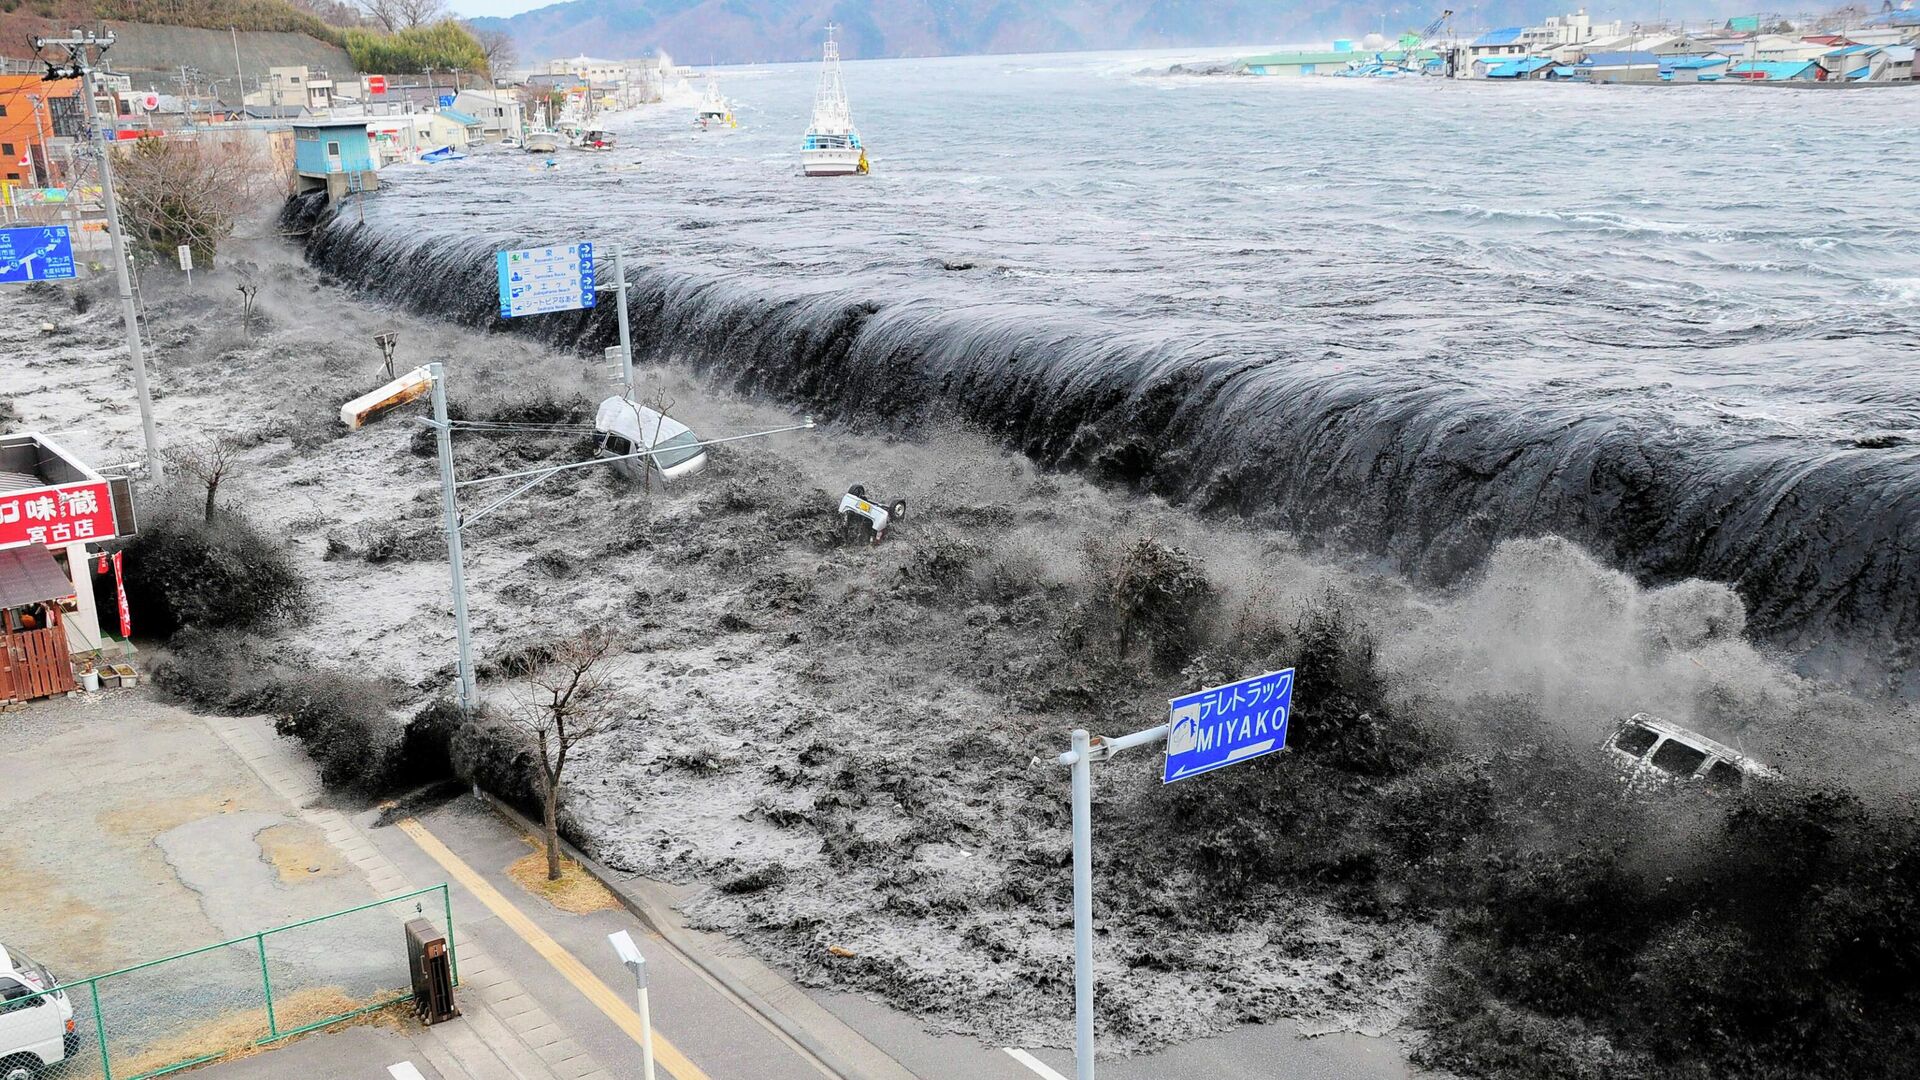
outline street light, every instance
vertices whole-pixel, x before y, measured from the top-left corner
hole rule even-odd
[[[655,1076],[650,1018],[648,979],[645,959],[627,930],[621,930],[608,935],[610,942],[624,965],[633,973],[636,983],[637,1005],[642,1027],[643,1080],[655,1080]]]

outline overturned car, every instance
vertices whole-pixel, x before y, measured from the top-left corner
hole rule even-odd
[[[1606,750],[1630,780],[1656,783],[1698,781],[1714,787],[1739,788],[1753,781],[1779,779],[1778,771],[1712,739],[1647,713],[1638,713],[1625,720],[1605,744]]]

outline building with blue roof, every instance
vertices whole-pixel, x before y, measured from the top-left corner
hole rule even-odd
[[[1550,57],[1530,56],[1511,60],[1497,62],[1485,72],[1485,77],[1491,79],[1502,79],[1513,80],[1545,78],[1548,70],[1556,65]]]
[[[1727,79],[1761,82],[1817,81],[1820,77],[1821,68],[1817,62],[1812,60],[1783,60],[1779,61],[1761,60],[1742,60],[1731,65],[1727,72]]]
[[[1489,31],[1465,45],[1466,61],[1469,66],[1492,57],[1523,57],[1530,51],[1525,39],[1526,27],[1508,27]]]
[[[1629,82],[1658,82],[1661,76],[1661,58],[1652,52],[1639,51],[1594,52],[1578,65],[1584,77],[1594,82],[1610,83]]]
[[[1920,27],[1920,6],[1909,5],[1878,13],[1864,20],[1863,25],[1870,27]]]
[[[330,203],[337,202],[349,193],[376,190],[378,176],[366,118],[295,120],[292,125],[295,151],[295,171],[300,192],[326,190]]]
[[[1679,83],[1692,83],[1720,81],[1732,59],[1725,55],[1712,55],[1684,56],[1662,58],[1660,62],[1660,78],[1664,81]]]

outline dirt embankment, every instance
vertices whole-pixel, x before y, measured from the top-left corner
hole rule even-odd
[[[1425,997],[1428,1030],[1464,1030],[1450,1006],[1492,1002],[1538,1047],[1569,1031],[1636,1067],[1656,1051],[1602,1021],[1626,1016],[1630,971],[1595,974],[1594,1000],[1552,1000],[1524,978],[1495,979],[1469,961],[1489,939],[1473,923],[1500,899],[1478,890],[1537,857],[1551,881],[1570,850],[1658,831],[1659,852],[1684,848],[1664,821],[1693,821],[1704,837],[1728,826],[1723,805],[1646,812],[1624,802],[1596,749],[1617,716],[1644,709],[1696,726],[1810,777],[1849,771],[1869,787],[1906,783],[1911,717],[1795,679],[1745,642],[1740,604],[1725,587],[1691,582],[1649,592],[1552,538],[1507,544],[1478,579],[1449,594],[1422,593],[1361,563],[1300,550],[1287,535],[1212,522],[1050,474],[955,427],[884,436],[828,428],[719,449],[708,472],[649,494],[601,469],[562,474],[473,528],[468,569],[482,670],[587,624],[622,635],[623,727],[589,745],[570,773],[571,831],[616,867],[710,885],[690,910],[818,983],[875,992],[940,1024],[1027,1046],[1065,1040],[1069,1005],[1067,778],[1051,761],[1073,726],[1113,735],[1156,723],[1175,692],[1291,664],[1301,668],[1293,755],[1162,790],[1148,753],[1099,773],[1101,1023],[1118,1048],[1285,1015],[1320,1029],[1394,1030],[1414,1012],[1441,957],[1446,998]],[[453,649],[433,458],[419,426],[402,416],[346,436],[333,410],[374,382],[373,331],[398,326],[403,365],[442,358],[464,415],[517,427],[460,436],[459,473],[470,478],[588,455],[581,421],[605,387],[596,364],[527,342],[424,322],[352,301],[279,252],[261,271],[263,325],[243,336],[218,275],[190,296],[156,283],[147,299],[162,417],[171,437],[219,430],[250,433],[228,496],[280,531],[316,583],[312,615],[265,638],[282,659],[395,677],[421,701],[448,685]],[[111,313],[76,314],[45,294],[22,304],[0,333],[15,409],[28,425],[78,429],[80,447],[115,460],[133,456],[128,409],[99,374],[114,331]],[[711,394],[681,371],[644,376],[701,435],[720,436],[793,422],[781,409]],[[851,482],[911,510],[882,546],[846,542],[831,511]],[[482,687],[502,710],[514,707],[513,680],[489,676]],[[1436,1060],[1497,1074],[1505,1067],[1445,1051]],[[1661,919],[1633,876],[1620,893]],[[1840,745],[1874,747],[1869,772]],[[56,320],[52,348],[28,324]]]

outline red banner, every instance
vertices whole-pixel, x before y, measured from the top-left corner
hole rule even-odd
[[[116,533],[110,489],[106,482],[82,482],[0,494],[0,548],[29,543],[45,546],[58,546],[85,541],[102,541],[114,538]]]
[[[113,552],[112,561],[115,576],[120,635],[124,639],[130,639],[131,631],[130,610],[124,585],[121,552]]]

